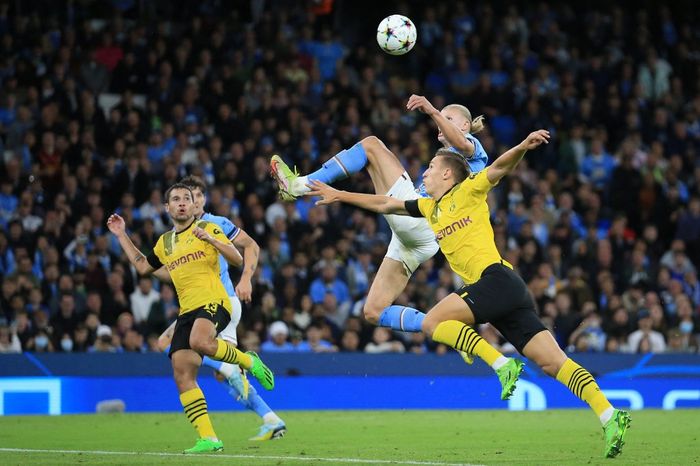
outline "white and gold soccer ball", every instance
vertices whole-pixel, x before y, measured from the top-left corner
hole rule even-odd
[[[393,55],[403,55],[410,51],[415,45],[417,38],[417,30],[414,24],[408,17],[398,14],[394,14],[383,19],[380,23],[377,30],[377,41],[381,49],[387,53]]]

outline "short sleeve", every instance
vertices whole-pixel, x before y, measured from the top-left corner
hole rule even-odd
[[[485,195],[489,191],[496,185],[491,183],[488,179],[487,174],[488,170],[484,170],[478,173],[470,175],[463,183],[463,186],[459,188],[462,189],[466,187],[465,184],[468,185],[468,189],[472,192],[477,195]]]
[[[433,210],[435,202],[433,198],[420,198],[416,201],[418,201],[418,208],[423,217],[428,218]]]
[[[163,237],[161,236],[154,247],[153,252],[149,254],[146,258],[149,264],[152,267],[157,270],[163,266],[163,260],[165,260],[164,247]]]
[[[234,223],[227,218],[223,217],[222,216],[223,220],[221,225],[224,233],[228,239],[232,241],[239,234],[240,230]]]
[[[231,241],[224,232],[221,226],[211,222],[207,222],[205,226],[204,225],[204,230],[208,232],[212,237],[223,243],[227,244],[231,244]]]

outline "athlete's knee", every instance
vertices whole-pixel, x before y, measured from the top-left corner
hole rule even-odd
[[[171,339],[169,338],[164,334],[158,338],[157,345],[159,349],[161,352],[165,352],[170,344],[171,343]]]
[[[438,319],[434,318],[429,314],[427,314],[423,321],[421,325],[421,329],[424,334],[429,337],[432,337],[433,333],[440,322]]]
[[[361,144],[365,151],[368,157],[375,155],[379,150],[386,147],[382,141],[378,137],[374,136],[368,136],[361,141]]]
[[[544,373],[552,377],[556,377],[559,371],[566,360],[566,355],[562,352],[559,354],[555,353],[541,358],[536,362]]]
[[[209,339],[191,335],[189,340],[190,346],[193,350],[201,355],[207,355],[211,356],[216,352],[216,348],[213,345],[216,343]]]
[[[379,323],[380,317],[383,311],[384,307],[375,304],[367,301],[363,308],[363,313],[365,320],[370,323],[375,325]]]

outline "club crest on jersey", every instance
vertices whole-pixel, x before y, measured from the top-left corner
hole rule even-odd
[[[436,239],[438,242],[457,231],[468,226],[472,221],[469,217],[465,217],[455,222],[438,231],[436,235]]]

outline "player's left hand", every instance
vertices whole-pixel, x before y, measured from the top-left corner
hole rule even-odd
[[[250,303],[252,299],[252,284],[250,280],[244,280],[242,279],[235,288],[236,294],[242,302]]]
[[[526,150],[532,150],[538,147],[542,144],[548,144],[550,137],[549,131],[542,129],[540,129],[529,134],[526,139],[521,142],[521,147]]]
[[[409,99],[406,106],[407,110],[411,111],[414,110],[418,110],[429,115],[438,112],[437,110],[430,102],[426,97],[418,95],[412,94]]]
[[[197,238],[208,243],[210,243],[211,242],[213,238],[203,229],[199,227],[195,227],[193,230],[193,235]]]
[[[333,203],[339,201],[338,197],[339,191],[324,183],[317,180],[313,180],[306,185],[311,189],[305,196],[318,196],[322,198],[320,200],[316,201],[315,205],[324,205]]]

